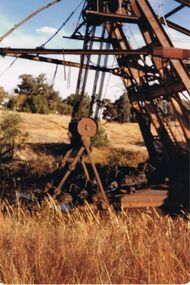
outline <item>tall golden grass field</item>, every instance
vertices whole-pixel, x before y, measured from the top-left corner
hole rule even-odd
[[[96,212],[88,205],[85,211],[76,210],[64,215],[55,203],[47,202],[46,208],[33,214],[25,212],[21,207],[15,210],[10,207],[6,212],[0,212],[0,283],[13,284],[186,284],[190,279],[190,253],[189,220],[181,217],[174,218],[159,215],[154,209],[145,211],[135,210],[127,211],[117,214],[109,210],[105,212]]]

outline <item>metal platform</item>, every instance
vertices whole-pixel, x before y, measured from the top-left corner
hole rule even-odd
[[[125,196],[121,198],[121,205],[123,209],[128,208],[140,208],[153,207],[157,207],[161,206],[166,198],[167,198],[168,192],[167,190],[157,189],[148,188],[148,189],[139,190],[135,193],[134,194],[126,195]]]

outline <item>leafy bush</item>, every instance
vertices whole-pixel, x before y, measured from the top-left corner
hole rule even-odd
[[[108,158],[108,165],[113,166],[111,167],[120,166],[120,167],[127,166],[137,166],[139,163],[144,162],[147,160],[147,154],[144,152],[140,151],[136,151],[126,150],[122,148],[117,148],[119,149],[113,149]]]
[[[64,103],[62,103],[57,106],[57,110],[59,114],[66,115],[71,115],[72,113],[72,109],[73,109],[71,105],[68,104],[63,102]]]
[[[98,125],[98,131],[96,135],[91,139],[91,145],[95,147],[99,147],[102,146],[107,145],[109,141],[108,138],[106,131],[100,123]]]
[[[20,116],[17,114],[9,113],[5,113],[4,117],[0,123],[0,141],[1,139],[0,146],[0,159],[7,158],[11,159],[13,158],[15,149],[20,146],[24,141],[26,134],[24,135],[22,134],[20,125],[22,121]]]

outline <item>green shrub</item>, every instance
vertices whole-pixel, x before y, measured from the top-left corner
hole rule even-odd
[[[112,166],[113,167],[119,166],[120,167],[128,166],[132,166],[136,167],[139,163],[144,162],[147,160],[147,154],[145,153],[147,152],[126,150],[122,148],[117,148],[119,149],[113,149],[110,154],[108,158],[108,165]]]
[[[108,138],[106,131],[100,123],[98,125],[98,131],[96,135],[91,139],[91,145],[95,147],[99,147],[102,146],[107,145],[109,141]]]
[[[22,121],[20,116],[17,114],[9,113],[5,113],[1,122],[0,123],[0,159],[5,158],[13,159],[15,149],[22,144],[24,140],[24,136],[21,131],[21,125],[20,125]]]

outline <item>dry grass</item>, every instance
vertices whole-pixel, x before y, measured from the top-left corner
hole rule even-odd
[[[27,142],[35,144],[40,143],[57,143],[68,142],[68,138],[67,134],[68,130],[68,125],[70,120],[70,116],[63,116],[51,114],[47,115],[39,114],[26,113],[22,113],[18,112],[22,120],[21,128],[23,132],[27,132],[28,134]],[[8,112],[6,111],[0,111],[0,120],[5,112]],[[15,113],[13,112],[9,111],[11,112],[9,113]]]
[[[120,283],[147,284],[151,283],[178,284],[186,283],[190,280],[189,265],[190,258],[188,232],[188,221],[179,217],[175,219],[158,215],[154,210],[152,213],[136,211],[117,214],[110,211],[102,214],[93,212],[89,207],[84,213],[77,210],[73,213],[64,215],[51,203],[44,211],[33,216],[25,213],[20,209],[11,215],[0,214],[0,282],[7,283],[41,283],[71,283],[96,283],[101,284]]]
[[[68,134],[68,125],[70,121],[70,117],[52,114],[47,115],[24,113],[19,113],[22,119],[22,131],[28,134],[26,141],[28,143],[36,144],[59,143],[69,143]],[[127,152],[134,153],[139,152],[143,158],[148,156],[138,124],[133,123],[129,123],[121,124],[115,122],[111,123],[105,121],[101,121],[103,126],[107,132],[109,140],[109,145],[105,147],[97,148],[93,148],[93,157],[96,163],[100,163],[105,164],[107,161],[109,156],[112,152],[112,149],[122,149]],[[37,159],[38,153],[34,153],[29,147],[19,153],[18,157],[25,160]],[[2,117],[4,112],[0,110],[0,121]]]

